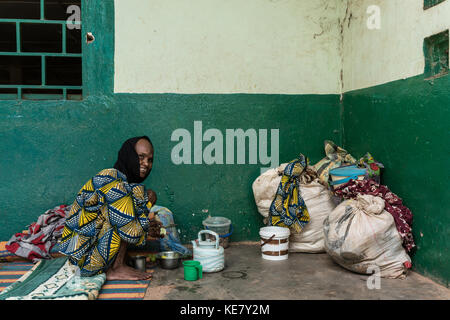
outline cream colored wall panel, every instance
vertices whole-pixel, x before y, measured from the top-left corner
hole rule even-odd
[[[450,1],[446,1],[430,9],[423,11],[423,0],[350,0],[348,13],[344,24],[343,75],[344,91],[348,91],[368,87],[418,75],[424,72],[423,40],[427,37],[450,28]],[[371,14],[367,14],[367,8],[372,5],[380,7],[380,29],[368,29],[367,22]]]
[[[317,94],[340,93],[340,82],[341,62],[338,17],[343,2],[338,0],[167,0],[115,0],[115,92],[146,93],[222,93]]]

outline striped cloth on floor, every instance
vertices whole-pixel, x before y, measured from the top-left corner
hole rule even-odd
[[[142,300],[150,283],[150,280],[132,281],[123,281],[115,280],[113,281],[106,281],[101,290],[97,300]]]
[[[100,290],[106,279],[105,274],[101,274],[91,277],[80,277],[77,273],[77,267],[72,265],[65,256],[54,259],[41,259],[25,274],[0,292],[0,300],[94,300],[98,297]]]
[[[101,289],[97,300],[142,300],[150,283],[150,280],[133,281],[121,281],[115,280],[113,281],[106,281]],[[0,292],[10,285],[15,282],[33,267],[33,263],[23,261],[17,261],[0,264]],[[148,272],[152,272],[149,268]]]
[[[10,262],[0,265],[0,292],[10,285],[15,282],[27,272],[35,265],[30,262],[15,262]]]

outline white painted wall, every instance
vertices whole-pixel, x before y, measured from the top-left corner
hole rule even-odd
[[[423,38],[450,28],[450,0],[445,1],[433,8],[423,10],[423,0],[144,0],[115,0],[115,92],[144,93],[254,93],[277,94],[335,94],[368,87],[418,75],[424,73]],[[368,15],[367,8],[373,5],[380,7],[380,29],[370,30],[367,26]]]
[[[343,85],[344,91],[348,91],[377,85],[422,74],[424,71],[425,63],[423,51],[423,40],[427,37],[450,28],[450,1],[446,0],[440,4],[424,11],[423,6],[423,0],[350,0],[347,18],[344,24],[343,64]],[[381,29],[368,30],[367,21],[370,15],[365,12],[370,5],[376,5],[380,7]]]
[[[338,20],[345,1],[339,0],[115,0],[115,75],[114,92],[145,93],[254,93],[277,94],[340,94],[341,42]]]

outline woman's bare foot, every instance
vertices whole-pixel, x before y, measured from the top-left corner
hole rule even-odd
[[[131,267],[124,265],[119,265],[121,266],[114,267],[114,266],[109,269],[106,274],[106,279],[109,280],[147,280],[152,278],[152,274],[145,272],[140,271]]]
[[[122,241],[120,245],[119,251],[114,262],[106,272],[106,280],[146,280],[151,278],[153,276],[149,273],[143,272],[133,268],[126,265],[125,260],[126,262],[126,254],[127,246],[126,242]]]

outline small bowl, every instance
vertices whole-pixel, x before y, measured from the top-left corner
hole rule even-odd
[[[160,252],[158,255],[158,259],[160,263],[160,266],[164,269],[174,269],[179,267],[181,258],[181,254],[177,252],[173,251],[163,251],[165,252]]]

